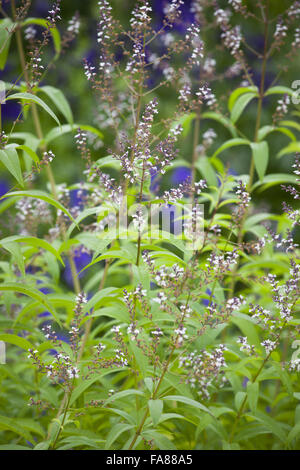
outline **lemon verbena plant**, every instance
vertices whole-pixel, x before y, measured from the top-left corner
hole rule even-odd
[[[93,23],[94,54],[83,54],[79,73],[70,59],[83,39],[85,23],[76,10],[67,18],[64,1],[49,2],[44,18],[33,16],[34,6],[30,0],[1,1],[0,46],[2,126],[0,148],[2,171],[11,185],[1,197],[0,324],[1,357],[0,449],[104,449],[271,450],[300,448],[299,263],[299,237],[300,113],[297,83],[286,83],[288,71],[300,57],[300,2],[245,1],[167,0],[158,12],[156,1],[125,1],[125,13],[117,0],[93,2],[98,24]],[[87,122],[79,122],[66,96],[71,96],[73,84],[77,102],[88,102]],[[19,110],[9,126],[4,113],[12,100]],[[58,83],[56,75],[68,67],[69,83]],[[82,86],[79,90],[71,76],[78,72]],[[250,33],[254,28],[259,39],[255,41]],[[284,159],[286,171],[277,169]]]

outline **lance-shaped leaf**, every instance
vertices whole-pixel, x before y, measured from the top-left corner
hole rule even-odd
[[[5,196],[1,197],[0,200],[4,198],[5,197],[30,197],[39,199],[43,200],[53,206],[60,210],[64,213],[76,224],[75,220],[74,219],[70,213],[61,203],[56,200],[50,195],[42,191],[36,190],[31,190],[29,191],[15,191],[5,194]]]
[[[63,261],[61,257],[57,251],[51,244],[46,241],[45,240],[34,237],[20,236],[10,236],[0,240],[0,246],[6,247],[6,244],[9,244],[15,242],[21,243],[23,242],[29,245],[36,247],[45,249],[45,250],[50,252],[64,265]]]
[[[258,88],[254,86],[250,86],[246,87],[240,87],[236,89],[232,92],[228,101],[228,108],[230,112],[232,111],[233,107],[240,96],[247,93],[253,93],[257,94],[258,92]]]
[[[25,93],[16,93],[12,95],[9,95],[6,99],[6,101],[11,100],[22,100],[26,102],[33,102],[41,107],[56,121],[59,126],[60,122],[55,114],[49,107],[45,102],[35,95],[31,94],[33,93],[23,92]]]
[[[61,90],[51,86],[44,86],[38,89],[38,91],[40,91],[46,94],[51,100],[55,105],[57,108],[71,125],[73,124],[73,118],[72,111],[69,104]]]
[[[1,20],[0,21],[0,69],[3,70],[5,66],[6,63],[9,50],[12,33],[14,30],[14,24],[10,18],[5,18]]]
[[[63,126],[53,128],[46,136],[44,141],[48,144],[52,141],[61,136],[67,133],[72,132],[76,133],[78,128],[90,132],[96,135],[102,140],[104,136],[103,135],[99,130],[92,126],[81,124],[75,123],[71,125],[69,124],[61,125]]]
[[[213,153],[212,159],[215,159],[215,157],[225,150],[234,146],[245,145],[250,145],[250,141],[249,141],[246,139],[238,138],[234,138],[236,139],[231,139],[226,142],[218,148],[214,154]]]
[[[250,102],[252,99],[258,96],[258,94],[256,93],[250,92],[252,93],[248,93],[244,94],[237,99],[232,108],[231,113],[231,121],[234,123],[238,120],[241,115],[246,107]]]
[[[266,172],[267,167],[269,159],[269,149],[268,144],[265,140],[261,142],[257,143],[251,143],[251,148],[252,148],[255,167],[257,172],[260,179],[261,180],[263,179]]]
[[[14,177],[23,188],[24,186],[24,182],[21,169],[19,158],[17,151],[12,147],[8,147],[3,150],[0,150],[0,160],[6,168]]]
[[[6,283],[0,285],[0,292],[11,291],[20,293],[30,297],[38,301],[43,305],[46,307],[47,311],[48,311],[52,314],[56,321],[60,324],[60,321],[53,307],[49,302],[46,295],[41,292],[38,290],[32,287],[26,287],[25,288],[23,284],[13,283]]]

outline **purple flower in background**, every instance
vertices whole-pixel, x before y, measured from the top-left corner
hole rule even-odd
[[[175,23],[173,29],[179,32],[185,32],[190,23],[194,22],[194,15],[191,11],[191,4],[192,0],[185,0],[183,4],[180,8],[181,12],[181,18],[180,16],[181,21]],[[164,10],[170,3],[170,1],[153,0],[152,5],[153,12],[156,18],[156,29],[161,28],[163,24],[163,20],[165,16]]]
[[[69,336],[68,336],[63,332],[56,332],[56,336],[58,340],[62,341],[68,344],[70,344],[70,340]],[[48,354],[55,355],[57,354],[57,350],[53,349],[50,349]]]
[[[242,384],[242,385],[245,389],[247,386],[247,382],[248,384],[249,378],[248,377],[244,377]]]
[[[81,209],[83,209],[84,203],[84,199],[87,194],[87,191],[85,190],[79,189],[75,189],[70,191],[70,203],[71,207],[77,206],[78,207]]]
[[[86,252],[83,246],[80,246],[82,247],[76,249],[74,253],[74,257],[73,257],[77,272],[78,273],[87,265],[91,262],[92,258],[90,254]],[[73,287],[73,281],[71,269],[68,259],[66,259],[65,262],[66,267],[63,274],[63,278],[69,287]],[[83,277],[86,273],[85,270],[84,272],[79,274],[79,278]]]
[[[21,106],[17,103],[16,102],[11,100],[6,102],[5,103],[2,108],[2,117],[4,122],[7,121],[13,121],[17,119],[21,111]]]
[[[3,179],[3,181],[1,178],[0,183],[0,197],[7,193],[9,191],[10,187],[7,181]]]
[[[202,299],[202,304],[206,306],[207,308],[210,304],[210,300],[208,299]],[[209,296],[211,296],[212,292],[208,287],[206,290],[206,294]],[[213,295],[212,297],[214,298],[215,296]]]
[[[53,290],[47,287],[43,287],[39,288],[39,291],[45,295],[52,293],[53,293]],[[37,316],[41,318],[51,316],[51,313],[47,311],[45,311],[41,313]],[[37,283],[37,284],[41,284],[43,282],[38,280]]]
[[[191,177],[191,170],[187,167],[183,166],[175,169],[172,174],[171,181],[174,185],[178,185],[181,184]]]
[[[152,170],[153,169],[150,169],[151,177],[151,182],[150,189],[153,193],[157,193],[159,189],[160,185],[159,187],[160,179],[160,175]]]

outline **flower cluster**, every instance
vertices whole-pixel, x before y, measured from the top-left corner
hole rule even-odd
[[[216,103],[216,98],[210,87],[206,84],[202,86],[201,86],[196,94],[199,98],[201,102],[203,101],[208,105],[206,106],[213,107]]]
[[[50,25],[50,28],[55,26],[58,20],[61,20],[60,11],[61,11],[60,6],[61,0],[57,0],[53,5],[51,10],[48,11],[48,15],[47,19]]]
[[[255,352],[255,348],[253,345],[249,345],[247,337],[244,337],[240,336],[237,341],[241,346],[240,345],[240,350],[245,352],[248,354],[254,354]]]
[[[208,400],[210,396],[210,390],[216,381],[224,379],[224,368],[226,368],[226,363],[224,357],[224,353],[226,349],[224,345],[220,344],[216,349],[211,352],[207,351],[202,351],[199,353],[195,351],[185,356],[181,356],[179,360],[179,367],[186,371],[186,377],[185,382],[197,390],[198,395]]]
[[[236,249],[230,252],[224,253],[219,255],[215,252],[211,253],[207,260],[206,266],[208,269],[208,273],[212,270],[214,271],[216,275],[222,275],[227,272],[238,262],[239,256]]]
[[[197,24],[193,24],[187,28],[186,36],[185,37],[186,41],[190,41],[191,45],[192,43],[192,48],[191,63],[198,66],[200,65],[200,61],[204,56],[203,49],[204,51],[204,46],[203,42],[200,37],[200,28]]]
[[[239,25],[238,25],[234,27],[233,28],[224,30],[220,37],[224,40],[224,45],[230,50],[231,54],[235,57],[239,57],[241,53],[241,45],[243,38],[241,33],[241,29]]]

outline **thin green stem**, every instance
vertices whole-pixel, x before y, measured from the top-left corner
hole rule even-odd
[[[172,359],[174,353],[178,346],[179,333],[175,338],[174,342],[171,348],[169,356],[163,368],[163,370],[159,380],[152,394],[151,399],[153,400],[157,397],[160,387],[167,372]],[[137,440],[143,429],[144,425],[149,413],[149,409],[147,405],[147,407],[144,414],[140,424],[137,429],[128,450],[132,450]],[[185,312],[186,312],[188,305],[191,293],[189,292],[185,306]],[[181,324],[185,318],[185,313],[184,313],[181,320]]]
[[[55,447],[59,437],[64,425],[66,417],[70,402],[73,388],[72,390],[72,387],[69,393],[67,401],[64,412],[62,420],[58,430],[57,434],[53,443],[51,447],[52,447],[52,450],[55,450]],[[73,381],[74,383],[74,380]],[[73,384],[72,385],[73,387]]]
[[[268,17],[268,8],[267,11],[262,10],[262,12],[264,23],[264,49],[262,65],[261,72],[261,79],[260,83],[257,113],[255,126],[254,137],[254,142],[258,142],[258,135],[261,123],[262,111],[262,106],[264,95],[266,68],[268,57],[268,28],[269,24]],[[252,154],[250,168],[249,172],[248,189],[249,193],[251,193],[254,178],[255,170],[255,165],[254,154]],[[247,216],[248,212],[246,209],[240,224],[237,241],[238,247],[242,243],[243,237],[243,231]],[[230,292],[234,293],[236,282],[236,276],[239,266],[237,262],[234,270],[232,274],[232,278],[230,288]]]

